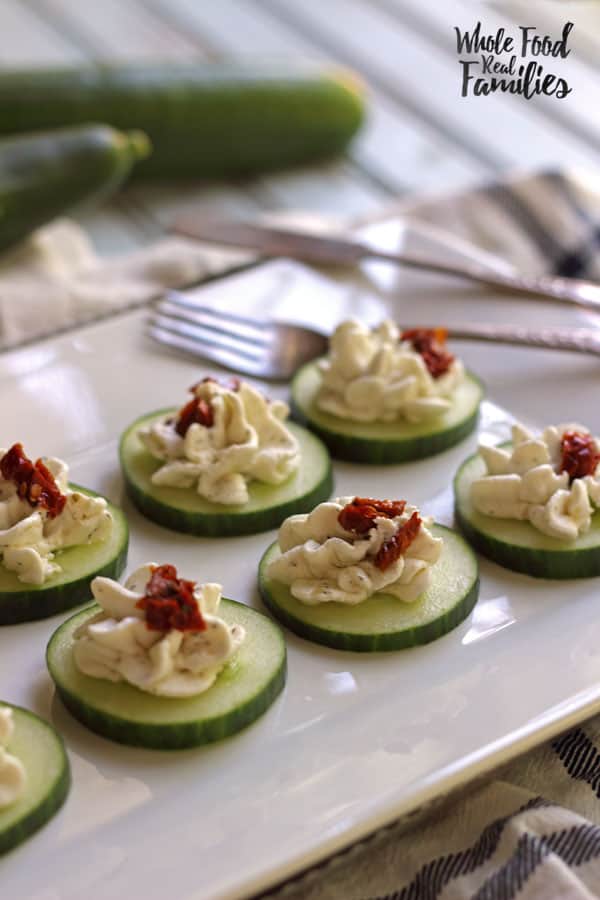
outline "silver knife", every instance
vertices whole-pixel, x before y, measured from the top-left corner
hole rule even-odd
[[[474,262],[440,262],[413,254],[391,252],[379,249],[366,241],[269,226],[241,220],[206,217],[191,213],[185,213],[178,216],[170,228],[172,232],[198,240],[252,250],[265,257],[285,257],[322,264],[355,265],[364,260],[383,260],[400,265],[465,279],[502,290],[542,299],[577,305],[600,312],[600,285],[589,281],[553,276],[534,277],[516,273],[493,270]]]

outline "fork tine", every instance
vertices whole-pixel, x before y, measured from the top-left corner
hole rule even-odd
[[[184,305],[176,304],[169,300],[160,300],[155,307],[156,311],[161,315],[195,325],[202,326],[224,336],[258,346],[265,347],[269,344],[270,336],[262,329],[251,329],[243,325],[233,323],[229,324],[229,320],[221,317],[218,313],[213,316],[207,316],[202,309],[190,308]]]
[[[148,333],[156,341],[192,356],[195,358],[213,362],[225,368],[238,373],[264,377],[263,368],[259,362],[220,347],[207,344],[203,346],[196,340],[172,331],[156,324],[152,323],[148,327]]]
[[[159,314],[152,317],[152,323],[159,327],[175,333],[196,342],[200,349],[206,345],[222,350],[228,351],[251,360],[260,360],[264,354],[262,348],[234,335],[220,332],[207,325],[187,321],[169,316]]]
[[[265,329],[269,327],[269,323],[256,320],[227,310],[219,309],[205,305],[202,301],[194,299],[194,297],[183,294],[183,293],[171,290],[167,292],[166,299],[173,304],[222,321],[231,322],[251,329],[261,336],[264,333]]]

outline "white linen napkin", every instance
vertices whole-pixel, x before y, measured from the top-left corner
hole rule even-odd
[[[0,350],[157,298],[167,289],[192,284],[242,265],[252,259],[249,253],[212,247],[171,236],[134,252],[106,258],[97,255],[85,231],[74,221],[61,219],[35,232],[26,243],[0,257]]]

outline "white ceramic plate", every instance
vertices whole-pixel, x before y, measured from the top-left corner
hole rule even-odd
[[[122,747],[95,736],[73,721],[55,697],[44,663],[45,643],[62,618],[0,629],[0,696],[47,716],[65,736],[73,769],[73,789],[64,810],[35,837],[0,861],[1,895],[16,900],[85,900],[238,898],[259,891],[489,769],[600,708],[600,619],[597,613],[599,579],[559,584],[533,580],[483,563],[481,599],[470,619],[444,638],[425,647],[398,653],[363,655],[328,650],[288,634],[289,676],[286,690],[263,718],[236,737],[208,748],[170,754]],[[143,520],[123,497],[116,453],[117,435],[133,418],[148,410],[182,402],[186,388],[211,367],[178,358],[142,337],[143,313],[133,312],[8,354],[0,360],[0,394],[3,445],[20,438],[30,454],[58,454],[71,462],[73,478],[123,504],[131,522],[130,568],[148,560],[174,562],[186,577],[223,581],[226,595],[259,607],[255,581],[256,564],[273,533],[228,540],[201,540],[171,533]],[[579,321],[579,314],[550,306],[501,301],[423,279],[394,281],[387,270],[376,269],[351,281],[321,277],[297,265],[279,261],[205,287],[207,302],[331,326],[349,312],[376,321],[386,307],[409,323],[496,317],[559,323]],[[459,348],[467,363],[488,381],[490,397],[535,424],[580,418],[598,432],[598,362],[589,358],[464,345]],[[337,492],[409,498],[444,521],[452,519],[448,487],[457,465],[476,446],[474,438],[434,459],[385,469],[336,464]],[[506,436],[508,418],[496,404],[487,402],[482,427],[486,441]]]

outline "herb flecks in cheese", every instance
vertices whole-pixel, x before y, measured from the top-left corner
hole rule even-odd
[[[248,484],[254,480],[274,485],[281,484],[297,471],[300,464],[300,453],[297,440],[286,427],[285,420],[289,414],[289,407],[281,401],[270,401],[245,382],[237,382],[228,388],[209,377],[192,388],[193,398],[173,417],[166,417],[139,431],[139,437],[149,452],[163,463],[152,475],[152,484],[193,490],[207,500],[218,504],[242,506],[249,501]]]
[[[55,554],[64,549],[107,539],[113,527],[113,519],[104,498],[88,495],[68,487],[68,464],[57,458],[48,458],[33,463],[23,454],[21,444],[16,444],[7,451],[0,450],[0,554],[4,567],[16,573],[19,581],[40,586],[51,576],[62,571],[59,562],[55,560]]]
[[[454,392],[464,379],[463,363],[448,353],[445,347],[445,333],[440,329],[420,329],[402,333],[390,319],[373,329],[353,319],[340,324],[331,337],[329,355],[318,364],[322,379],[316,401],[318,408],[339,417],[365,423],[407,421],[417,423],[435,418],[449,411],[452,405]]]
[[[92,594],[103,611],[82,625],[75,635],[74,658],[77,668],[86,675],[116,682],[123,681],[149,693],[164,697],[187,697],[199,694],[210,688],[223,668],[233,657],[244,640],[246,630],[240,625],[228,625],[218,614],[222,587],[215,583],[196,584],[179,578],[174,566],[149,563],[135,570],[123,585],[109,578],[97,577],[91,582]]]
[[[302,602],[311,605],[333,602],[355,605],[378,593],[384,593],[406,602],[413,602],[425,591],[429,583],[431,566],[439,559],[443,541],[430,533],[431,520],[421,518],[417,509],[401,501],[377,501],[361,498],[345,497],[320,504],[309,514],[292,516],[283,523],[279,532],[281,555],[269,564],[268,577],[289,585],[292,595]]]
[[[563,541],[573,541],[589,530],[594,509],[600,506],[600,442],[583,426],[571,424],[547,427],[540,435],[535,435],[521,425],[515,425],[512,430],[512,449],[482,446],[479,451],[486,465],[486,475],[473,482],[471,488],[471,500],[475,509],[485,515],[529,521],[540,532]]]

